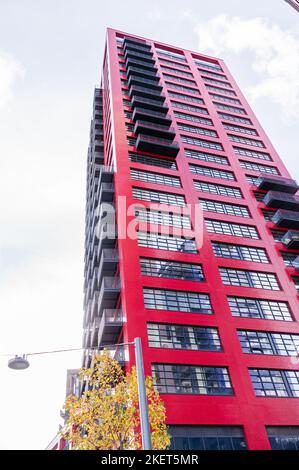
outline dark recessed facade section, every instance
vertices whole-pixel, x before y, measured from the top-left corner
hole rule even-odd
[[[299,232],[297,231],[289,230],[282,238],[282,242],[286,247],[290,249],[294,249],[299,250]]]
[[[135,96],[136,96],[153,99],[163,102],[165,101],[165,95],[160,92],[162,91],[158,90],[152,89],[141,86],[135,85],[131,85],[129,91],[129,95],[131,99]]]
[[[161,84],[160,85],[158,80],[153,81],[153,80],[134,75],[131,75],[128,80],[128,84],[130,88],[133,85],[144,87],[151,90],[155,90],[161,92],[163,88]]]
[[[126,52],[130,52],[140,54],[147,57],[152,57],[153,53],[151,51],[151,47],[150,49],[146,49],[143,47],[138,46],[134,44],[125,44],[123,49],[124,49],[125,54]]]
[[[137,76],[150,79],[151,80],[159,82],[160,78],[160,76],[158,76],[156,72],[148,70],[145,70],[144,68],[129,66],[127,69],[127,73],[128,77],[135,76]]]
[[[299,188],[295,180],[278,176],[265,176],[263,175],[258,178],[255,183],[258,188],[262,190],[277,191],[286,193],[295,194]]]
[[[269,191],[265,196],[263,200],[264,203],[269,207],[278,208],[295,211],[299,211],[299,198],[291,194],[279,192],[277,191]]]
[[[299,212],[287,210],[279,209],[274,215],[272,218],[272,222],[278,226],[281,227],[289,228],[297,230],[299,229]]]
[[[131,57],[128,57],[126,60],[126,68],[133,67],[138,67],[144,69],[144,70],[156,73],[157,71],[157,69],[154,64],[143,60],[139,60]]]
[[[133,38],[135,39],[129,38],[125,38],[123,44],[125,46],[130,46],[130,45],[139,47],[140,48],[147,50],[151,50],[151,45],[146,43],[145,41],[140,40]]]
[[[98,344],[104,346],[110,344],[115,344],[121,331],[123,324],[122,311],[119,309],[104,309],[102,316],[99,323],[98,338]]]
[[[137,150],[146,152],[151,153],[163,155],[171,157],[176,157],[179,151],[179,146],[176,142],[172,142],[171,140],[155,137],[149,135],[139,134],[137,139],[136,146]]]
[[[168,106],[163,104],[163,102],[162,102],[148,98],[146,98],[138,96],[133,96],[132,100],[131,101],[131,105],[132,109],[137,108],[135,107],[140,107],[156,111],[165,115],[167,114],[169,110]]]
[[[120,292],[120,282],[119,278],[115,277],[103,277],[102,280],[97,302],[98,310],[98,316],[102,317],[101,316],[103,308],[116,308],[116,307]]]
[[[138,120],[147,120],[147,121],[159,124],[165,125],[169,125],[169,127],[172,123],[172,122],[171,118],[163,113],[151,110],[152,109],[146,109],[143,107],[136,107],[133,112],[132,118],[135,122]]]
[[[135,124],[134,131],[135,135],[144,134],[146,134],[157,137],[161,137],[167,139],[171,141],[174,139],[176,134],[174,128],[167,126],[150,122],[148,121],[137,120]]]
[[[153,54],[150,52],[149,52],[145,54],[144,53],[130,50],[126,50],[124,56],[126,61],[127,60],[137,60],[137,61],[141,60],[153,66],[155,64],[155,60],[153,58]]]
[[[298,256],[293,263],[294,268],[298,271],[296,272],[299,272],[299,256]]]

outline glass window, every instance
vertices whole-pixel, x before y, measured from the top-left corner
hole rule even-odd
[[[236,122],[248,125],[252,125],[252,123],[250,119],[244,118],[220,112],[218,112],[219,117],[222,119],[234,122]]]
[[[203,192],[229,197],[234,198],[242,199],[243,197],[241,191],[237,188],[234,187],[215,184],[196,181],[195,180],[194,184],[197,190]]]
[[[272,450],[299,450],[299,426],[267,426],[266,428],[268,436]]]
[[[292,317],[291,312],[287,303],[280,301],[266,300],[250,298],[234,297],[228,297],[228,301],[230,306],[231,312],[233,316],[237,316],[249,318],[256,318],[273,320],[282,321],[293,321]]]
[[[247,114],[245,110],[242,108],[227,105],[218,103],[217,102],[213,102],[216,108],[232,112],[239,114],[245,115]]]
[[[165,185],[173,187],[181,187],[181,185],[180,178],[172,176],[165,175],[157,173],[148,172],[130,168],[132,169],[130,170],[131,176],[131,178],[137,180],[148,182],[156,184]]]
[[[187,239],[169,235],[160,234],[152,232],[151,233],[143,232],[138,232],[138,245],[143,247],[159,249],[171,251],[175,251],[187,253],[197,253],[195,241],[191,239]]]
[[[184,103],[173,101],[171,101],[173,108],[177,108],[186,110],[192,112],[203,114],[209,114],[206,108],[198,107],[199,106],[189,105]]]
[[[222,281],[225,285],[230,285],[244,287],[251,287],[261,289],[276,290],[280,290],[276,275],[271,273],[260,272],[254,271],[248,271],[236,269],[220,267],[219,270],[221,275]]]
[[[253,158],[263,160],[268,160],[268,161],[272,160],[271,156],[269,154],[261,152],[250,150],[245,149],[243,148],[233,147],[236,154]]]
[[[174,111],[174,115],[177,119],[181,119],[186,120],[193,122],[197,122],[205,125],[212,126],[213,126],[213,121],[209,119],[198,116],[194,116],[194,115],[176,111]]]
[[[248,209],[244,206],[242,206],[231,204],[225,203],[209,200],[202,200],[202,198],[199,202],[203,210],[205,211],[221,213],[229,215],[231,215],[239,217],[250,218],[250,214]]]
[[[229,165],[228,160],[226,157],[219,156],[214,154],[198,151],[193,150],[185,149],[185,153],[186,157],[195,159],[208,162],[211,162],[223,165]],[[207,169],[213,171],[213,169],[209,168]],[[234,177],[230,178],[234,180]],[[204,167],[198,167],[201,168],[206,168]]]
[[[205,219],[206,226],[209,233],[218,233],[226,235],[230,235],[238,237],[249,238],[254,239],[258,239],[260,238],[257,231],[255,227],[247,225],[240,224],[236,224],[209,219]]]
[[[170,91],[168,91],[168,95],[172,98],[174,98],[186,101],[195,103],[204,104],[204,100],[201,98],[196,97]]]
[[[199,127],[192,126],[181,123],[178,123],[178,129],[181,130],[188,132],[197,134],[202,135],[206,135],[212,137],[216,137],[217,139],[218,135],[217,132],[207,129]]]
[[[183,142],[189,144],[189,145],[193,145],[205,148],[209,148],[214,149],[219,151],[223,151],[223,148],[221,144],[214,142],[207,141],[200,139],[195,138],[182,135],[181,137]]]
[[[229,134],[228,136],[230,141],[245,144],[251,146],[259,147],[261,148],[265,148],[265,146],[262,141],[237,136]]]
[[[273,355],[284,356],[297,356],[299,353],[299,335],[282,333],[275,333],[264,331],[239,330],[238,334],[242,349],[244,353]]]
[[[170,425],[169,430],[171,437],[171,444],[170,449],[174,450],[246,450],[247,447],[242,428],[238,426],[178,426]]]
[[[141,271],[142,275],[146,276],[150,276],[166,278],[186,280],[193,281],[201,282],[205,281],[203,273],[202,266],[197,264],[185,263],[177,262],[168,260],[164,260],[152,258],[140,258]]]
[[[270,263],[265,249],[261,248],[250,247],[241,245],[236,245],[224,243],[212,242],[212,246],[214,251],[215,256],[225,258],[233,259],[237,259],[247,261],[265,263]]]
[[[235,179],[234,173],[233,173],[229,171],[222,170],[218,170],[213,168],[202,166],[200,166],[191,164],[189,165],[190,171],[191,173],[209,177],[223,179],[230,180],[234,181]]]
[[[147,223],[152,224],[163,225],[191,229],[190,217],[178,214],[174,214],[170,212],[166,212],[150,210],[146,210],[139,208],[141,209],[136,209],[135,214],[136,218]]]
[[[168,160],[164,158],[152,157],[145,155],[133,153],[129,152],[129,160],[132,162],[153,166],[159,167],[176,170],[177,168],[176,163],[172,160]]]
[[[136,199],[147,201],[155,202],[163,204],[176,205],[181,206],[185,206],[186,204],[184,196],[163,192],[156,191],[133,187],[132,189],[133,193],[133,197]]]
[[[212,314],[213,312],[209,296],[208,294],[194,292],[159,289],[144,288],[143,291],[145,308],[152,309],[174,311],[180,311],[193,313]]]
[[[241,103],[239,99],[229,98],[226,96],[218,95],[220,94],[209,93],[212,99],[214,99],[218,101],[224,102],[232,104],[241,105]]]
[[[250,170],[256,171],[260,173],[267,173],[272,174],[279,175],[279,174],[278,170],[274,167],[264,165],[253,163],[242,161],[240,161],[240,166],[245,169]]]
[[[258,134],[256,130],[254,129],[237,126],[231,124],[223,123],[224,128],[227,130],[235,131],[240,133],[249,135],[253,135],[257,136]]]
[[[277,397],[299,397],[299,371],[266,369],[249,369],[249,371],[252,383],[256,396]]]

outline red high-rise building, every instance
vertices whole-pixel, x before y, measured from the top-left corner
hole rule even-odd
[[[142,339],[145,373],[154,375],[165,404],[174,449],[299,449],[299,350],[298,301],[299,199],[295,194],[298,188],[265,133],[224,62],[218,59],[114,30],[108,29],[100,89],[95,90],[91,137],[88,155],[85,256],[84,341],[84,365],[89,365],[95,348],[110,344],[131,342],[137,335]],[[133,346],[125,349],[115,346],[114,355],[129,367],[134,364]],[[116,209],[116,236],[107,237],[107,230],[113,228],[113,215],[108,211],[111,203]],[[199,212],[192,210],[200,204],[205,222],[198,224]],[[187,206],[193,208],[189,214],[185,210]],[[129,226],[134,236],[126,233]]]

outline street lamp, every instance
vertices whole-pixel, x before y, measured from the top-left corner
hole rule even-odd
[[[138,390],[139,406],[141,427],[142,445],[143,450],[151,450],[152,448],[149,419],[148,404],[146,394],[146,390],[143,360],[141,341],[140,337],[136,337],[132,343],[123,343],[120,345],[134,345],[136,364],[137,382]],[[61,352],[81,350],[85,348],[75,348],[73,349],[69,349],[29,353],[25,355],[17,355],[8,361],[8,368],[15,370],[24,370],[26,369],[31,365],[27,359],[28,356],[44,354],[48,354]],[[104,347],[114,346],[116,345],[108,345]],[[99,349],[98,347],[93,349]]]

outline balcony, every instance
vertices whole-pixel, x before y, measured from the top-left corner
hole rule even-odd
[[[282,242],[288,249],[292,249],[299,250],[299,232],[290,230],[282,237]]]
[[[141,77],[150,79],[154,81],[159,82],[160,78],[160,76],[158,76],[156,72],[152,72],[148,70],[144,70],[143,68],[139,68],[131,66],[129,68],[128,66],[127,73],[128,77],[135,76],[139,76]]]
[[[291,194],[278,192],[279,191],[269,191],[265,196],[263,200],[264,203],[269,207],[270,207],[289,210],[294,211],[299,211],[299,198]]]
[[[144,55],[147,54],[152,56],[152,54],[151,47],[147,48],[141,47],[139,45],[135,44],[125,44],[124,47],[124,52],[130,51],[134,52],[141,53]]]
[[[115,273],[117,269],[119,259],[118,256],[118,252],[116,248],[102,248],[101,252],[97,254],[100,254],[100,258],[99,267],[97,271],[98,281],[98,285],[100,284],[103,276],[114,276]]]
[[[137,107],[141,107],[145,109],[148,109],[159,112],[163,114],[167,114],[169,110],[168,106],[156,100],[142,97],[138,96],[134,96],[131,101],[131,106],[133,110]]]
[[[108,183],[104,182],[98,186],[98,203],[108,202],[109,203],[113,202],[114,198],[115,191],[113,183]]]
[[[158,91],[162,91],[163,88],[162,85],[160,85],[158,81],[155,81],[137,76],[133,76],[129,77],[128,82],[129,87],[131,87],[133,85],[139,85],[145,87],[149,89],[153,89]]]
[[[151,45],[146,43],[141,40],[129,38],[125,38],[123,43],[124,47],[132,45],[132,46],[136,46],[143,49],[148,50],[152,49],[151,48]]]
[[[97,303],[98,305],[98,316],[101,317],[103,309],[108,308],[115,308],[117,304],[118,299],[120,292],[120,279],[117,277],[103,277]]]
[[[150,135],[139,134],[137,139],[136,146],[137,150],[152,153],[158,154],[171,157],[176,157],[179,151],[179,145],[171,140],[156,137],[148,136]]]
[[[114,171],[113,167],[109,166],[101,165],[99,169],[99,184],[103,183],[101,182],[111,183],[113,180]]]
[[[154,61],[152,52],[143,53],[139,51],[131,50],[133,49],[127,49],[126,47],[125,54],[125,60],[129,59],[142,60],[149,63],[153,65],[155,64],[155,59]]]
[[[135,96],[139,96],[141,97],[155,99],[164,102],[165,100],[165,95],[160,92],[162,91],[158,90],[151,89],[141,86],[135,85],[131,85],[129,91],[129,95],[131,99]]]
[[[168,141],[173,141],[173,138],[174,140],[176,134],[174,128],[169,126],[161,125],[147,121],[138,120],[135,124],[134,131],[135,135],[144,134],[148,134],[154,136],[160,137],[170,140]]]
[[[162,113],[141,107],[136,107],[133,111],[132,119],[136,122],[138,120],[147,120],[147,121],[168,126],[172,125],[172,121],[169,116]]]
[[[121,331],[123,325],[123,321],[122,312],[120,309],[104,309],[102,317],[100,321],[98,333],[98,345],[103,346],[116,343],[119,335]]]
[[[277,191],[286,193],[295,194],[299,188],[295,180],[289,178],[285,178],[280,176],[270,176],[260,175],[256,182],[257,187],[262,190]]]
[[[140,60],[130,57],[128,58],[127,58],[125,63],[127,69],[130,67],[137,67],[142,69],[147,70],[151,72],[157,72],[157,67],[152,63],[146,61]]]
[[[283,227],[298,230],[299,228],[299,212],[292,211],[280,209],[274,214],[271,221],[279,227]]]

